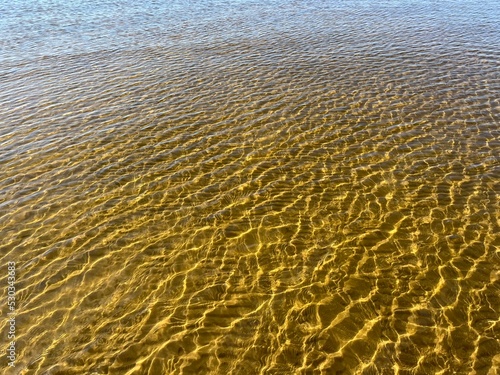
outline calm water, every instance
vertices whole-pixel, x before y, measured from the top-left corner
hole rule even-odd
[[[382,1],[286,0],[100,1],[26,0],[0,3],[0,257],[2,374],[151,374],[326,374],[498,374],[500,370],[500,28],[500,7],[496,1]],[[15,367],[8,367],[7,262],[16,262]]]

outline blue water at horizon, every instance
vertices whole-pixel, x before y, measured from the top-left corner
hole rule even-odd
[[[351,1],[315,1],[243,0],[233,1],[211,0],[183,1],[111,1],[17,0],[12,2],[0,1],[0,61],[5,63],[29,60],[47,56],[87,53],[106,50],[138,49],[152,47],[166,48],[187,45],[207,46],[219,43],[237,43],[246,38],[272,38],[286,36],[290,34],[323,32],[314,20],[329,18],[334,25],[337,18],[345,23],[338,25],[339,31],[343,28],[370,28],[374,26],[355,22],[360,14],[363,20],[380,24],[380,30],[389,32],[398,28],[411,34],[413,25],[407,24],[405,14],[424,14],[421,25],[428,25],[430,36],[438,29],[446,29],[445,33],[465,34],[471,47],[500,49],[500,7],[497,1],[489,0],[479,3],[469,0],[437,2],[429,0],[421,1],[404,0],[398,1],[365,0]],[[378,16],[380,8],[385,8],[383,19]],[[350,21],[345,24],[346,14]],[[415,32],[427,32],[420,29]]]

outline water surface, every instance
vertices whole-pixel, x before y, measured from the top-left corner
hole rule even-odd
[[[7,285],[7,262],[16,261],[16,367],[8,370],[5,355],[1,360],[8,374],[477,374],[494,375],[500,370],[499,318],[500,300],[499,216],[500,168],[500,56],[499,5],[494,1],[275,1],[23,1],[0,3],[0,254],[2,291]],[[1,346],[7,348],[6,290],[2,297]]]

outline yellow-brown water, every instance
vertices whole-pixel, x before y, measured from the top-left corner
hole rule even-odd
[[[497,374],[500,370],[500,274],[499,241],[500,143],[499,10],[495,2],[408,2],[205,1],[137,4],[110,2],[82,6],[46,2],[27,13],[28,0],[4,10],[0,88],[0,209],[2,316],[0,327],[2,372],[13,374]],[[16,262],[16,367],[7,366],[7,262]]]

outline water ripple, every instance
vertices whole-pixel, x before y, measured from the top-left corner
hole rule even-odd
[[[322,1],[206,1],[135,4],[109,1],[83,4],[42,3],[33,9],[21,0],[2,10],[0,47],[4,52],[0,74],[0,226],[2,263],[17,262],[16,374],[399,374],[416,373],[493,374],[500,369],[499,322],[500,261],[499,257],[500,103],[498,9],[493,3],[452,2]],[[0,328],[7,333],[6,318]]]

